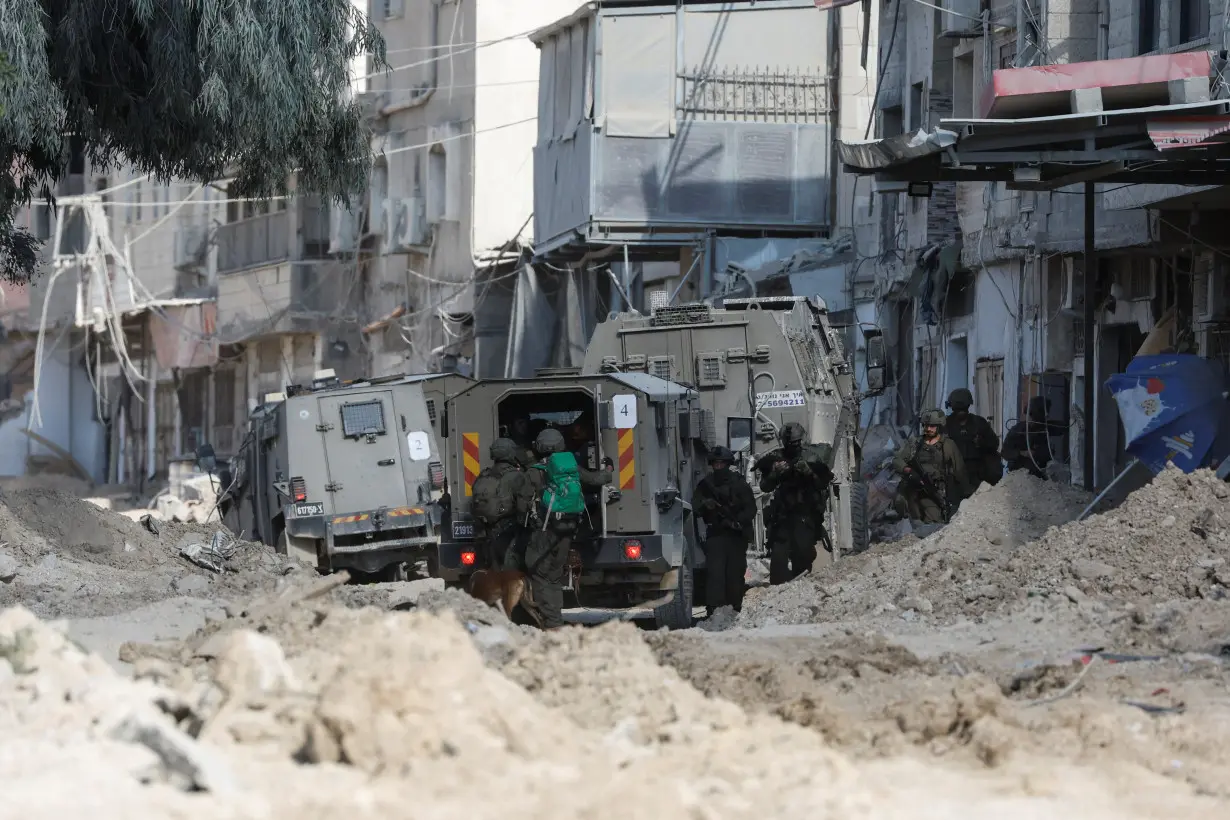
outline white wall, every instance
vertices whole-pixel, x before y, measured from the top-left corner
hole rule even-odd
[[[94,420],[94,392],[84,368],[70,366],[72,354],[68,335],[54,347],[55,340],[48,334],[40,378],[40,404],[41,425],[30,426],[33,431],[69,452],[97,483],[105,480],[106,466],[105,453],[106,441],[105,426]],[[21,416],[0,424],[0,476],[25,475],[27,455],[58,456],[53,451],[28,437],[23,432],[30,423],[33,400],[32,390],[25,398],[25,410]]]
[[[476,253],[501,247],[513,237],[533,212],[533,148],[537,139],[539,51],[527,36],[516,36],[572,14],[579,4],[576,0],[478,0],[477,33],[478,43],[513,37],[506,42],[480,47],[475,54],[477,85],[475,115],[472,246]],[[532,239],[532,223],[526,226],[523,238]],[[508,124],[528,120],[515,126]]]

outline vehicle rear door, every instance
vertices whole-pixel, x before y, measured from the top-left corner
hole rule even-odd
[[[651,408],[644,395],[638,391],[613,381],[609,381],[596,390],[606,410],[598,416],[603,422],[600,437],[602,455],[610,457],[614,465],[612,489],[619,492],[618,500],[605,507],[605,532],[610,533],[641,533],[651,531],[653,524],[649,507],[649,493],[647,467],[650,454],[646,448],[661,448],[665,446],[655,433]]]
[[[402,461],[408,457],[404,437],[398,434],[391,390],[381,390],[362,393],[319,397],[319,431],[323,437],[328,480],[326,484],[326,512],[336,514],[406,506],[410,500],[403,476]]]

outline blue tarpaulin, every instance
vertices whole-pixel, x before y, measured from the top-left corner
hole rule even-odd
[[[1137,357],[1131,361],[1124,373],[1111,376],[1105,384],[1116,399],[1127,440],[1126,450],[1158,474],[1170,462],[1187,473],[1202,467],[1217,467],[1230,451],[1230,400],[1226,394],[1230,384],[1224,364],[1194,355],[1169,354]]]

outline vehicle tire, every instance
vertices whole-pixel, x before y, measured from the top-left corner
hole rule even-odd
[[[868,488],[865,482],[853,482],[850,486],[850,507],[851,511],[850,516],[852,532],[852,554],[858,554],[867,550],[870,545],[870,524],[868,518]]]
[[[679,582],[672,601],[655,609],[654,613],[657,626],[674,630],[691,628],[693,624],[693,605],[695,581],[693,567],[692,545],[690,539],[685,539],[684,559],[679,574]]]
[[[296,560],[301,563],[314,569],[318,569],[317,544],[316,539],[292,537],[284,529],[279,536],[276,551],[280,554]]]

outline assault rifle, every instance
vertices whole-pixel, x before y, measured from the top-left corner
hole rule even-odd
[[[928,498],[935,502],[941,511],[943,521],[946,525],[950,521],[952,510],[945,493],[940,492],[934,483],[920,468],[915,457],[906,464],[911,470],[905,477],[918,486]]]

